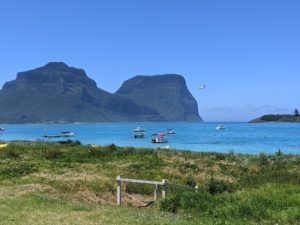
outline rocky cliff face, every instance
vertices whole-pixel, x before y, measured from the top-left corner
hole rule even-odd
[[[197,104],[186,88],[183,77],[175,77],[173,82],[172,75],[168,75],[168,79],[163,81],[156,77],[160,81],[155,81],[156,79],[151,78],[156,84],[164,82],[167,89],[160,89],[166,94],[167,90],[172,91],[165,96],[159,94],[160,87],[149,86],[150,90],[146,88],[143,89],[146,93],[142,95],[142,89],[139,93],[146,98],[153,100],[150,102],[146,99],[144,103],[140,96],[137,101],[133,93],[129,94],[123,93],[122,88],[115,94],[109,93],[97,87],[96,82],[88,77],[84,70],[71,67],[62,62],[54,63],[54,62],[33,70],[18,73],[16,80],[7,82],[0,91],[0,123],[51,123],[86,122],[108,122],[131,121],[182,121],[199,120],[197,109]],[[163,103],[169,102],[173,91],[180,91],[181,94],[174,93],[173,98],[177,100],[166,106],[173,110],[177,110],[169,114],[167,109],[162,109]],[[160,96],[161,101],[153,101],[155,96]],[[136,83],[134,90],[140,89],[140,84]],[[130,86],[127,86],[127,92],[130,92]],[[149,93],[152,97],[147,97]]]
[[[197,103],[189,91],[186,85],[185,79],[181,75],[169,74],[167,75],[143,76],[137,76],[130,79],[124,82],[120,89],[116,93],[117,95],[129,98],[130,99],[137,104],[154,109],[162,116],[164,121],[200,121],[202,120],[198,113],[198,108]]]

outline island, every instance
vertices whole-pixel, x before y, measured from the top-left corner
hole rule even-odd
[[[274,122],[295,122],[299,123],[300,121],[300,117],[299,115],[285,114],[268,114],[270,115],[265,115],[263,116],[250,121],[250,123],[257,123]]]

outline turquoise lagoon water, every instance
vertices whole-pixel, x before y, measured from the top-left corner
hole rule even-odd
[[[300,154],[300,124],[294,123],[268,123],[260,124],[238,123],[222,123],[226,126],[226,130],[216,130],[217,123],[99,123],[95,124],[37,124],[15,125],[0,125],[7,130],[0,135],[0,140],[8,141],[15,140],[35,140],[39,138],[43,135],[57,135],[61,131],[71,131],[75,133],[74,140],[78,140],[85,144],[89,144],[108,145],[113,143],[118,146],[128,146],[154,148],[168,146],[173,149],[199,151],[230,152],[255,154],[263,152],[266,153],[274,153],[279,149],[285,153]],[[169,128],[176,128],[176,134],[168,136],[169,142],[164,144],[153,144],[150,142],[151,138],[151,134],[165,131]],[[132,130],[138,127],[146,128],[146,134],[144,139],[134,139]]]

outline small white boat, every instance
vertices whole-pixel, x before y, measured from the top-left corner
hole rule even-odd
[[[157,149],[170,149],[170,146],[166,145],[168,146],[157,147]]]
[[[62,131],[61,133],[60,131],[61,137],[73,137],[75,134],[73,132],[67,131]]]
[[[138,132],[140,133],[136,133],[134,136],[134,138],[144,138],[145,134],[142,132]]]
[[[137,128],[132,131],[136,134],[134,134],[134,138],[144,138],[145,134],[144,135],[145,129],[141,128],[142,127],[137,127]]]
[[[140,127],[137,127],[137,128],[132,131],[134,132],[145,132],[146,130]]]
[[[163,133],[154,134],[152,135],[153,137],[151,140],[152,143],[167,143],[168,141],[168,139],[166,137],[167,134],[162,132]]]
[[[222,124],[219,125],[215,128],[218,130],[222,130],[227,128]]]
[[[3,128],[0,128],[0,131],[5,131],[7,129]]]
[[[167,130],[167,134],[175,134],[175,129],[170,128]]]

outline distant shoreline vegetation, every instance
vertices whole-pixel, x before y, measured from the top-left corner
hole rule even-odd
[[[265,115],[263,116],[250,121],[249,123],[257,123],[274,122],[287,122],[300,123],[300,117],[299,115],[285,114],[268,114],[270,115]]]

